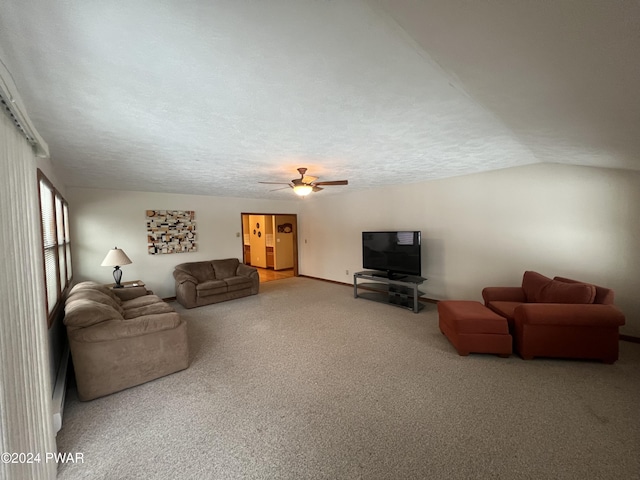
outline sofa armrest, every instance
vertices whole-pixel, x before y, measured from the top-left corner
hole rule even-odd
[[[197,306],[197,292],[196,287],[198,283],[195,278],[185,273],[184,277],[180,276],[176,276],[174,271],[174,275],[176,278],[176,298],[179,303],[186,308],[192,308]]]
[[[531,303],[518,306],[514,312],[514,319],[516,324],[526,324],[572,326],[613,327],[620,326],[625,324],[625,318],[623,313],[616,307],[612,305],[590,304],[562,304],[540,303]]]
[[[236,274],[239,276],[250,276],[253,274],[258,274],[256,268],[245,264],[240,262],[236,270]]]
[[[526,297],[524,291],[521,287],[487,287],[482,290],[482,295],[486,306],[489,302],[496,301],[521,302],[526,302]]]
[[[192,283],[196,285],[199,283],[197,279],[193,276],[187,273],[182,271],[174,270],[173,275],[176,282],[176,284],[182,284],[186,282],[188,282]]]
[[[69,336],[75,341],[84,342],[99,342],[115,340],[125,338],[141,336],[178,327],[181,322],[179,314],[175,312],[147,315],[128,320],[112,320],[100,323],[89,328],[78,329],[69,332]]]
[[[259,290],[260,279],[258,271],[256,268],[242,263],[240,263],[235,271],[238,276],[244,276],[248,277],[251,281],[251,294],[258,294]]]

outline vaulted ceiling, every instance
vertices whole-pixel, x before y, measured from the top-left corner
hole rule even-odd
[[[68,186],[281,199],[296,199],[289,189],[278,191],[257,181],[287,181],[297,177],[296,167],[305,167],[322,181],[348,179],[349,186],[330,186],[318,195],[427,180],[541,162],[550,162],[640,170],[640,1],[562,0],[543,2],[528,0],[477,2],[458,0],[141,0],[128,2],[24,0],[5,0],[0,7],[0,58],[11,73],[34,125],[49,144],[51,157]]]

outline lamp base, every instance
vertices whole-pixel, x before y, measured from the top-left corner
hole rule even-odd
[[[120,282],[121,281],[122,273],[119,266],[115,266],[114,269],[113,275],[115,282],[115,286],[112,288],[123,288],[123,287]]]

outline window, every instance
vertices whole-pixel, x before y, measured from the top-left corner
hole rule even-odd
[[[39,193],[42,234],[46,297],[46,305],[48,316],[48,323],[50,327],[57,312],[62,305],[63,294],[70,283],[72,276],[72,269],[70,249],[69,222],[68,204],[42,172],[38,170]]]

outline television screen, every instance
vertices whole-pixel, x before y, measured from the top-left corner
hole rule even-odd
[[[394,274],[421,275],[421,231],[388,231],[386,232],[362,232],[363,268],[385,272],[391,278]]]

